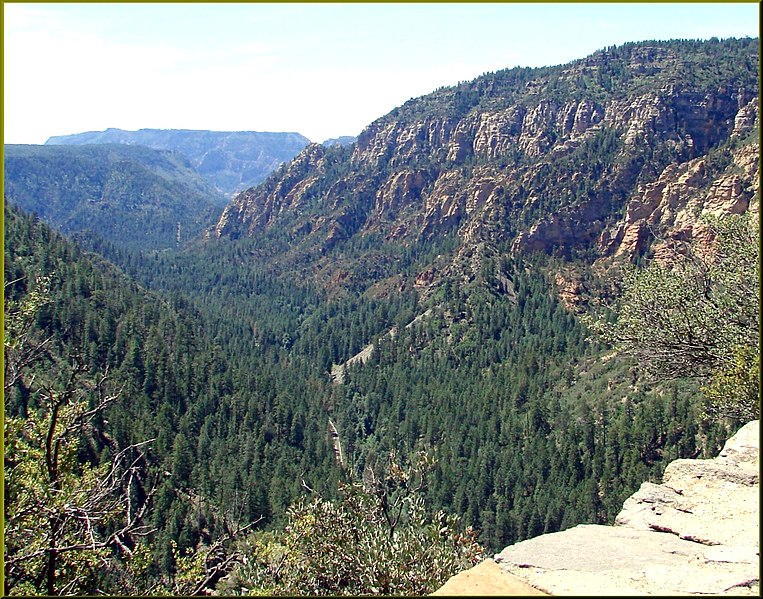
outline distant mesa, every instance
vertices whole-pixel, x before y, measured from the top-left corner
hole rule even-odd
[[[357,136],[341,136],[337,138],[330,138],[324,141],[321,145],[326,146],[344,146],[354,144],[357,140]]]
[[[206,180],[221,193],[229,198],[241,191],[257,185],[283,163],[289,161],[311,141],[297,132],[265,132],[243,131],[231,132],[176,129],[142,129],[135,131],[128,131],[116,128],[110,128],[105,130],[50,137],[45,145],[123,144],[128,145],[140,145],[159,150],[171,150],[184,155]]]

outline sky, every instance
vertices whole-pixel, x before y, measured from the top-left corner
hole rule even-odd
[[[504,68],[550,66],[582,58],[602,48],[631,41],[759,36],[759,6],[758,2],[680,3],[209,3],[4,3],[4,143],[43,144],[51,136],[118,128],[134,131],[141,128],[297,132],[314,142],[354,134],[409,99]]]

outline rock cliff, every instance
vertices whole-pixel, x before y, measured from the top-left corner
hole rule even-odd
[[[647,246],[654,241],[653,251],[657,259],[663,258],[669,246],[678,241],[688,241],[704,235],[706,230],[699,221],[700,216],[709,215],[721,216],[759,210],[759,143],[751,143],[729,148],[720,165],[716,157],[715,165],[705,156],[686,161],[669,164],[656,179],[637,186],[626,205],[624,217],[603,231],[599,239],[599,250],[603,256],[622,256],[631,259],[644,252]],[[759,112],[758,97],[738,109],[730,139],[746,136],[755,126],[759,126]]]
[[[760,420],[747,424],[728,440],[717,458],[706,460],[679,459],[672,462],[665,470],[662,484],[644,482],[639,490],[626,500],[613,526],[581,525],[561,532],[546,534],[507,547],[491,560],[499,568],[483,564],[448,581],[435,595],[528,594],[540,592],[552,595],[608,596],[629,595],[724,595],[759,596],[760,557],[759,552],[760,513],[759,454]]]
[[[310,146],[262,185],[242,193],[229,205],[209,236],[260,237],[264,233],[289,242],[292,257],[282,257],[289,267],[306,256],[322,256],[370,236],[399,245],[435,243],[447,237],[457,239],[448,258],[411,276],[411,283],[436,265],[430,288],[446,278],[473,278],[491,254],[537,251],[564,256],[580,255],[631,260],[649,249],[656,239],[697,235],[698,215],[758,209],[758,48],[751,40],[728,40],[720,43],[678,42],[632,44],[605,50],[571,64],[541,69],[513,69],[494,73],[412,100],[370,124],[350,147]],[[305,275],[326,274],[325,263]],[[387,277],[401,274],[382,269]]]

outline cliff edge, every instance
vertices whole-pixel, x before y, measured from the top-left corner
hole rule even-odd
[[[546,534],[507,547],[493,558],[449,580],[435,595],[522,595],[537,594],[603,596],[627,595],[720,595],[759,596],[760,559],[759,554],[760,499],[759,490],[759,420],[747,424],[728,440],[717,458],[706,460],[679,459],[669,464],[659,485],[647,482],[626,501],[613,526],[583,524],[561,532]]]

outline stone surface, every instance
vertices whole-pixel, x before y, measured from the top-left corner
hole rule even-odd
[[[750,563],[747,554],[742,562],[717,561],[706,555],[707,546],[668,533],[634,529],[623,526],[580,525],[565,531],[544,535],[510,546],[495,557],[496,562],[508,572],[524,580],[529,584],[552,595],[575,594],[604,596],[638,594],[724,594],[757,578],[757,561]]]
[[[646,482],[625,503],[613,526],[582,525],[560,532],[542,535],[507,547],[493,558],[501,572],[481,564],[451,580],[435,594],[482,595],[476,581],[487,585],[486,576],[496,585],[508,580],[523,582],[531,588],[553,595],[615,596],[632,595],[724,595],[759,596],[759,530],[760,508],[759,483],[759,420],[747,424],[728,440],[718,457],[710,460],[676,460],[667,467],[661,485]],[[506,590],[505,595],[527,594]]]
[[[432,594],[436,596],[506,596],[547,595],[541,591],[529,585],[521,579],[506,573],[492,560],[487,560],[474,567],[458,574],[452,578],[444,585]]]
[[[662,486],[646,483],[626,501],[616,520],[616,525],[645,530],[661,530],[705,545],[735,547],[752,547],[758,545],[760,509],[757,438],[758,428],[751,422],[728,440],[718,457],[712,460],[675,460],[665,469]]]

